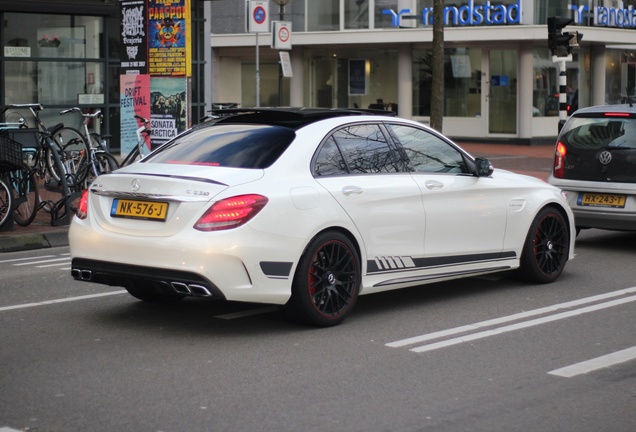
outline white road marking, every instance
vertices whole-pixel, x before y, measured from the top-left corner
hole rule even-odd
[[[96,294],[80,296],[66,298],[60,299],[49,300],[35,303],[28,303],[19,305],[0,307],[0,312],[2,312],[10,310],[21,309],[40,306],[69,302],[83,300],[96,298],[127,293],[127,290],[118,290],[120,291],[115,291]]]
[[[35,266],[38,268],[45,268],[59,266],[64,266],[70,264],[70,260],[68,259],[66,259],[66,261],[59,263],[43,265],[41,265]]]
[[[278,307],[262,307],[264,308],[251,309],[228,314],[218,315],[214,317],[216,318],[230,320],[250,316],[274,312],[278,310]]]
[[[548,372],[548,374],[569,378],[575,376],[615,365],[621,363],[636,359],[636,347],[632,347],[627,349],[575,364]]]
[[[60,258],[56,258],[44,260],[36,261],[29,261],[31,262],[12,264],[15,266],[20,266],[33,265],[47,263],[59,261],[67,261],[68,263],[69,258],[67,257],[64,257]],[[42,257],[37,257],[40,258]]]
[[[567,309],[580,306],[585,304],[597,302],[611,298],[636,293],[636,287],[632,287],[625,289],[562,303],[550,306],[503,317],[493,319],[449,329],[384,344],[389,347],[401,347],[450,336],[476,330],[482,328],[519,320],[539,315],[551,313],[563,309]],[[430,347],[434,345],[438,348],[480,338],[472,335],[453,339],[454,343],[448,343],[449,341],[426,345],[423,347]],[[486,337],[492,335],[501,333],[497,329],[477,334]],[[516,328],[513,326],[503,327],[511,329],[506,331],[516,330],[523,327]],[[420,347],[421,351],[413,350],[419,352],[431,350]],[[542,323],[535,319],[537,325]],[[629,302],[636,300],[634,296]],[[566,312],[570,314],[578,311]],[[561,316],[558,320],[566,317]],[[517,326],[522,325],[525,323],[517,324]]]
[[[43,255],[45,256],[34,257],[18,258],[14,259],[0,260],[0,263],[8,263],[22,261],[30,260],[35,259],[48,258],[56,256],[54,255]]]

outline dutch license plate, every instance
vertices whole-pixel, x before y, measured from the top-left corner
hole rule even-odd
[[[621,208],[625,208],[626,199],[625,195],[606,194],[592,193],[579,193],[578,204],[584,206],[606,207]]]
[[[114,199],[113,202],[110,213],[112,217],[118,217],[140,219],[148,220],[165,221],[167,216],[168,206],[168,202],[144,201],[138,200]]]

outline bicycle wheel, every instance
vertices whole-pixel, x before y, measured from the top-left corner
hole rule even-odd
[[[2,175],[0,177],[0,227],[2,227],[9,218],[12,209],[13,201],[12,192],[8,185],[6,176]]]
[[[95,151],[92,163],[90,163],[88,176],[86,178],[86,183],[89,184],[98,176],[102,174],[107,174],[119,168],[118,163],[116,159],[112,154],[102,151]]]
[[[90,150],[86,141],[82,134],[76,129],[69,127],[64,127],[53,134],[52,138],[56,145],[65,171],[63,174],[67,180],[69,188],[75,191],[80,189],[88,173],[88,155]],[[60,181],[62,174],[58,172],[58,168],[53,158],[51,150],[48,148],[47,166],[53,177]]]
[[[31,170],[25,165],[23,169],[14,171],[10,173],[10,184],[14,191],[14,221],[21,226],[27,226],[32,223],[36,216],[39,206],[40,200],[38,182],[34,171]]]

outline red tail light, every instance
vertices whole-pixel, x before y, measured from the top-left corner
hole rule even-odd
[[[231,197],[217,202],[210,207],[194,226],[195,229],[203,231],[210,231],[230,229],[243,225],[250,220],[264,208],[268,201],[266,197],[255,194],[250,194]]]
[[[76,216],[80,219],[86,219],[88,210],[88,197],[89,193],[88,189],[84,189],[81,195],[78,206],[76,212]]]
[[[563,143],[559,141],[556,148],[554,159],[553,176],[559,178],[565,178],[565,159],[567,151],[566,147]]]

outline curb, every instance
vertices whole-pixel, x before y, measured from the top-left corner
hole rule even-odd
[[[33,234],[28,234],[16,236],[4,236],[0,235],[0,253],[7,252],[13,252],[38,249],[57,247],[68,246],[68,232],[55,232],[57,233]]]

